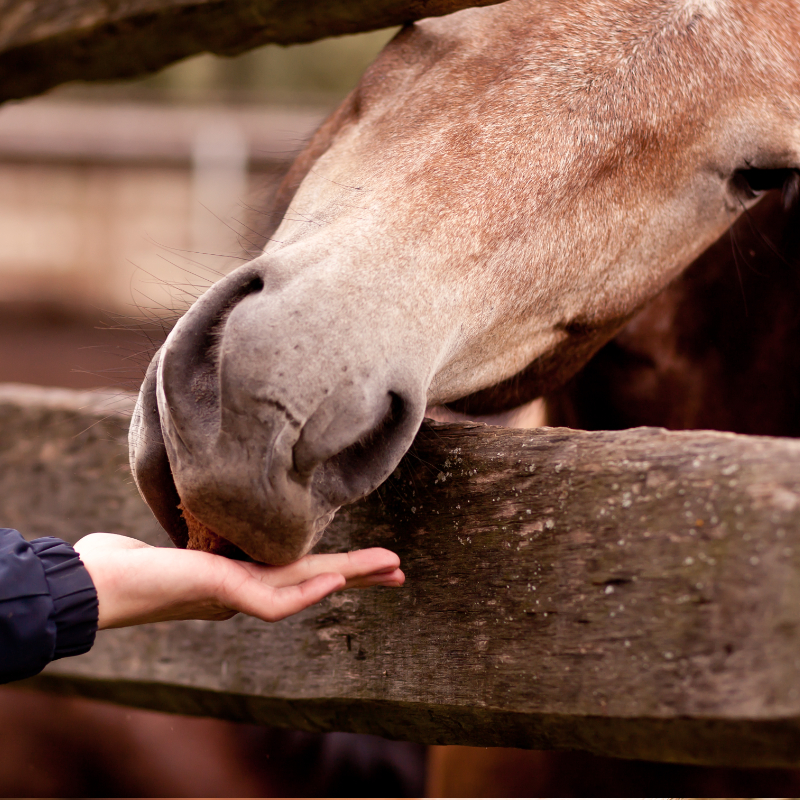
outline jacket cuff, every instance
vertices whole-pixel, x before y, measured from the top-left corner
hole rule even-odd
[[[98,624],[98,601],[95,587],[77,552],[67,542],[51,537],[45,537],[31,541],[30,545],[42,563],[53,604],[52,619],[56,626],[56,641],[53,659],[78,655],[87,652],[93,645]]]

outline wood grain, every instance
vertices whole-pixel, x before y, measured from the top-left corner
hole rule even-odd
[[[317,730],[350,730],[431,743],[570,748],[623,757],[742,766],[800,766],[800,441],[704,432],[670,432],[651,428],[591,433],[564,429],[512,430],[474,425],[425,424],[412,449],[390,480],[368,499],[340,512],[322,542],[330,550],[382,544],[399,552],[409,580],[403,589],[343,593],[300,615],[272,626],[242,616],[225,623],[171,623],[101,633],[93,651],[77,659],[57,662],[30,685],[146,707]],[[74,396],[0,390],[0,503],[4,525],[16,525],[28,534],[76,537],[96,528],[138,534],[152,542],[166,540],[135,494],[126,465],[124,398],[116,415],[103,420],[102,399],[93,404]]]
[[[0,0],[0,101],[34,95],[70,80],[104,80],[135,77],[153,72],[173,62],[201,52],[233,55],[267,43],[290,44],[393,26],[425,17],[446,14],[469,6],[490,5],[499,0],[295,0],[128,0],[110,3],[99,0],[50,0],[44,4],[21,0]]]

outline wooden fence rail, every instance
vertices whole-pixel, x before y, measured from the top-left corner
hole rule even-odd
[[[151,73],[180,59],[206,51],[230,56],[269,43],[289,44],[312,41],[323,37],[372,30],[401,24],[429,16],[437,16],[471,6],[490,5],[500,0],[301,0],[129,0],[123,3],[110,3],[99,0],[50,0],[44,4],[25,0],[0,0],[0,101],[38,94],[66,81],[128,78]]]
[[[562,429],[521,431],[472,425],[425,425],[410,452],[388,483],[366,500],[340,512],[323,541],[327,550],[381,544],[399,552],[409,579],[403,589],[343,593],[289,620],[271,626],[242,616],[225,623],[167,623],[98,634],[97,646],[86,656],[56,663],[28,685],[155,709],[319,730],[360,731],[423,742],[582,749],[613,756],[741,766],[800,765],[800,442],[702,432],[674,433],[653,429],[592,433]],[[74,539],[91,530],[112,530],[163,543],[165,538],[135,492],[127,467],[125,430],[131,399],[11,387],[0,387],[0,519],[32,536],[52,534]]]

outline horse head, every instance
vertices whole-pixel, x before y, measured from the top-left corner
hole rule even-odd
[[[794,192],[800,159],[800,10],[797,0],[514,0],[404,27],[295,162],[281,188],[284,216],[261,255],[216,283],[180,320],[153,361],[142,388],[131,431],[131,460],[138,487],[175,542],[186,544],[186,528],[177,506],[258,561],[287,563],[308,552],[338,508],[369,493],[388,477],[409,447],[429,405],[447,405],[471,413],[490,413],[513,407],[561,386],[646,303],[715,241],[767,189],[786,184]]]

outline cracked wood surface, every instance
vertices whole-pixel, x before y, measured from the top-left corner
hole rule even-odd
[[[526,430],[426,424],[395,475],[370,498],[340,512],[323,541],[327,550],[384,544],[400,553],[408,578],[404,589],[342,593],[289,620],[270,625],[241,616],[225,623],[181,622],[102,632],[89,655],[55,663],[28,685],[156,709],[318,730],[350,730],[431,743],[571,748],[620,757],[745,766],[800,765],[800,441],[705,432]],[[72,540],[92,530],[111,530],[166,544],[166,539],[137,495],[128,471],[125,440],[130,398],[118,398],[111,417],[103,396],[6,387],[0,391],[0,498],[3,525],[15,525],[30,536],[59,535]]]
[[[289,44],[307,42],[329,36],[368,31],[453,12],[469,6],[490,5],[499,0],[295,0],[126,0],[117,3],[98,0],[53,0],[37,3],[26,0],[0,0],[0,101],[38,94],[70,80],[105,80],[134,77],[152,73],[180,59],[205,51],[230,56],[268,43]]]

